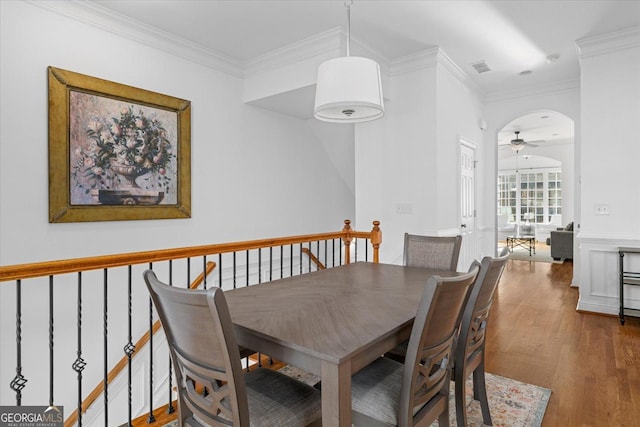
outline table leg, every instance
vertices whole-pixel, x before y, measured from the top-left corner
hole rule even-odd
[[[322,360],[321,365],[322,417],[322,423],[323,427],[330,426],[351,427],[351,363],[348,361],[340,365],[333,364]]]

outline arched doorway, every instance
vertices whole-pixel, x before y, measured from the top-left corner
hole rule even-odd
[[[497,213],[497,247],[503,246],[507,234],[513,234],[519,225],[525,223],[535,225],[537,244],[546,244],[550,231],[574,220],[574,209],[576,197],[574,142],[574,121],[562,113],[549,110],[540,110],[517,117],[502,128],[498,133],[498,153],[497,164],[498,187],[496,195]]]

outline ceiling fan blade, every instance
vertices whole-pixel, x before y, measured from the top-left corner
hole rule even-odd
[[[538,145],[537,144],[533,144],[528,142],[525,144],[530,147],[538,147]]]

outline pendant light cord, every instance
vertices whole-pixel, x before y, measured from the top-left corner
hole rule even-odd
[[[349,57],[350,55],[350,8],[353,3],[353,0],[345,0],[344,5],[347,10],[347,41],[346,56]]]

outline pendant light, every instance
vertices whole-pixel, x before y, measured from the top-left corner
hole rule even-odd
[[[368,58],[350,56],[350,12],[351,0],[346,0],[345,5],[347,12],[347,56],[329,60],[321,64],[318,69],[314,113],[315,118],[323,121],[341,123],[353,123],[370,121],[382,117],[384,113],[383,96],[381,82],[380,67],[376,62]]]

